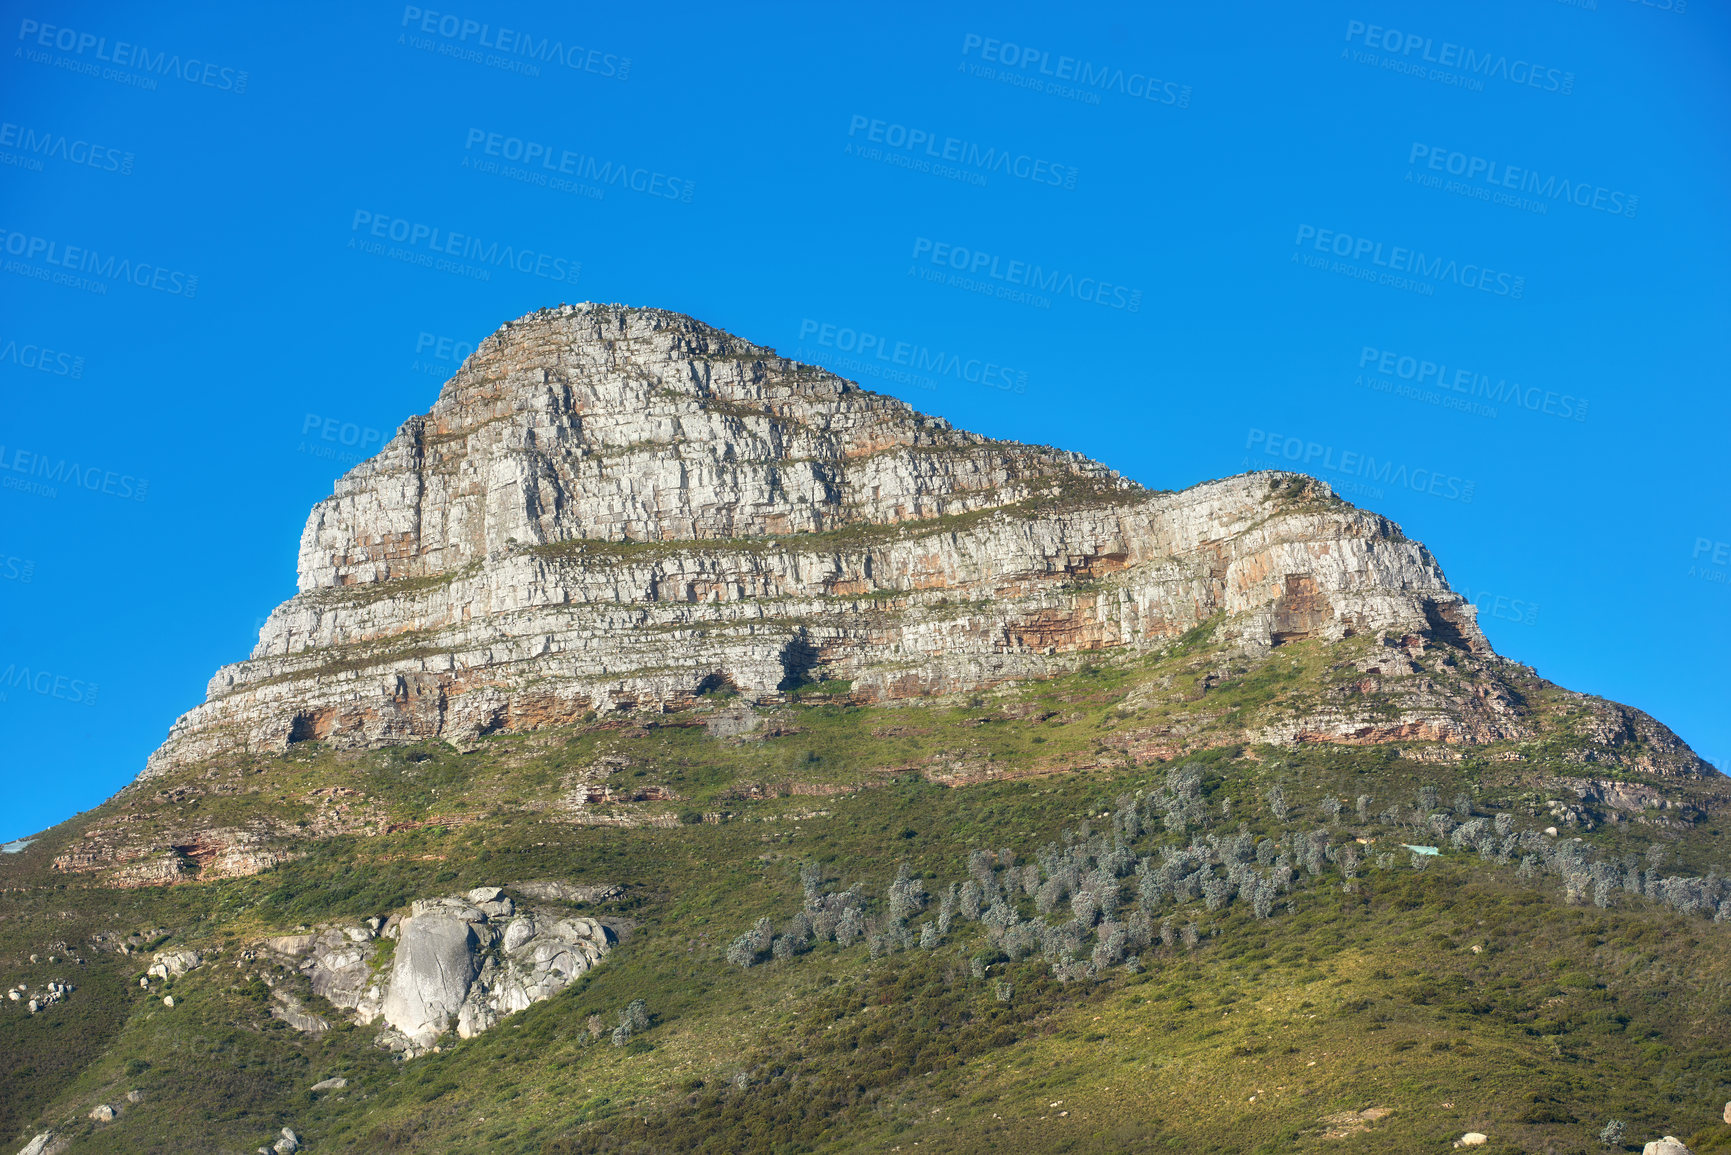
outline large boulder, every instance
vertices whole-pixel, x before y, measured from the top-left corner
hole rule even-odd
[[[1648,1142],[1643,1149],[1643,1155],[1691,1155],[1689,1148],[1678,1138],[1668,1135],[1658,1140]]]
[[[428,1046],[445,1030],[460,1009],[480,968],[479,953],[491,942],[484,913],[460,900],[435,900],[429,903],[415,903],[413,915],[401,923],[391,980],[383,1001],[383,1016],[389,1024],[418,1046]]]

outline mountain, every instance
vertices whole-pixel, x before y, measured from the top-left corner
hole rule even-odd
[[[1476,1129],[1507,1150],[1582,1150],[1611,1119],[1731,1147],[1717,1113],[1731,1095],[1731,888],[1721,876],[1728,784],[1660,722],[1631,707],[1563,689],[1494,651],[1426,548],[1306,475],[1264,471],[1162,493],[1071,452],[980,437],[674,312],[587,303],[533,312],[484,340],[435,400],[312,510],[300,541],[298,594],[271,613],[249,658],[224,668],[121,794],[0,858],[9,1048],[0,1063],[0,1132],[49,1150],[854,1150],[1428,1149]]]
[[[351,471],[309,516],[299,551],[299,594],[272,613],[250,658],[216,673],[204,704],[180,720],[145,770],[146,778],[226,752],[277,752],[309,738],[343,747],[536,729],[618,711],[679,709],[719,689],[770,702],[809,682],[840,682],[858,704],[969,691],[1070,670],[1103,650],[1142,655],[1221,615],[1221,638],[1250,656],[1302,638],[1420,638],[1489,656],[1473,607],[1451,591],[1432,555],[1387,519],[1354,508],[1305,475],[1258,472],[1173,493],[1150,492],[1075,453],[982,438],[675,313],[582,304],[537,312],[493,333],[447,384],[429,413],[407,421],[378,456]],[[1518,710],[1496,694],[1443,713],[1418,710],[1393,724],[1409,736],[1464,743],[1524,736]],[[1639,737],[1676,773],[1703,772],[1669,733],[1642,716],[1618,711],[1605,736],[1613,747]],[[1359,740],[1389,727],[1361,712],[1312,720],[1307,740]]]

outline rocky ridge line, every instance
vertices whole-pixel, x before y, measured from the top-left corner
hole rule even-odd
[[[944,694],[1067,671],[1096,651],[1140,652],[1221,617],[1234,644],[1258,652],[1299,638],[1414,634],[1488,654],[1473,608],[1450,589],[1433,557],[1386,519],[1343,503],[1323,484],[1297,474],[1251,473],[1174,493],[1151,492],[1076,454],[984,438],[673,312],[587,303],[540,311],[502,327],[458,370],[428,414],[407,421],[380,454],[351,471],[310,515],[300,548],[300,593],[272,613],[250,658],[217,672],[203,704],[180,719],[142,777],[230,752],[269,753],[309,738],[351,748],[437,737],[464,744],[485,733],[574,723],[592,712],[675,708],[717,688],[769,702],[814,679],[846,680],[857,703]]]

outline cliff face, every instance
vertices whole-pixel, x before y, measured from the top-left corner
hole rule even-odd
[[[230,750],[267,751],[304,739],[359,745],[570,722],[588,712],[676,705],[715,688],[763,699],[818,679],[846,679],[859,702],[957,691],[1069,669],[1083,652],[1155,645],[1221,613],[1241,645],[1264,648],[1297,638],[1367,633],[1432,635],[1474,651],[1486,650],[1471,607],[1450,591],[1434,559],[1384,518],[1347,506],[1316,481],[1291,474],[1249,474],[1174,494],[1149,492],[1077,454],[983,438],[672,312],[583,304],[539,312],[500,328],[446,385],[430,413],[407,421],[379,455],[351,471],[312,512],[301,540],[298,595],[272,613],[250,658],[217,672],[205,703],[179,720],[145,774]]]
[[[228,751],[267,752],[304,739],[360,745],[567,723],[593,711],[676,706],[717,688],[768,699],[816,679],[848,680],[855,702],[959,691],[1066,670],[1088,651],[1147,648],[1222,613],[1237,644],[1262,649],[1298,638],[1416,634],[1485,652],[1472,607],[1450,591],[1432,556],[1384,518],[1350,507],[1313,479],[1278,472],[1245,475],[1175,493],[1153,493],[1074,453],[983,438],[675,313],[588,304],[541,311],[500,328],[449,381],[429,413],[408,420],[378,456],[353,469],[313,511],[301,539],[298,595],[272,613],[250,658],[217,672],[204,703],[178,721],[145,775]]]

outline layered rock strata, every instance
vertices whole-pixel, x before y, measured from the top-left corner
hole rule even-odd
[[[1451,591],[1433,557],[1386,519],[1343,503],[1324,485],[1301,475],[1256,472],[1174,493],[1148,491],[1076,453],[983,438],[676,313],[591,304],[546,309],[501,327],[458,370],[429,412],[406,422],[379,455],[352,470],[313,511],[300,542],[299,593],[272,613],[250,658],[217,672],[204,703],[180,719],[144,776],[229,752],[271,752],[311,738],[350,747],[441,737],[461,744],[487,732],[573,722],[593,711],[669,708],[718,688],[769,701],[815,679],[845,679],[860,702],[963,691],[1068,670],[1091,651],[1147,649],[1218,617],[1235,643],[1255,651],[1310,636],[1416,635],[1487,653],[1472,607]]]

